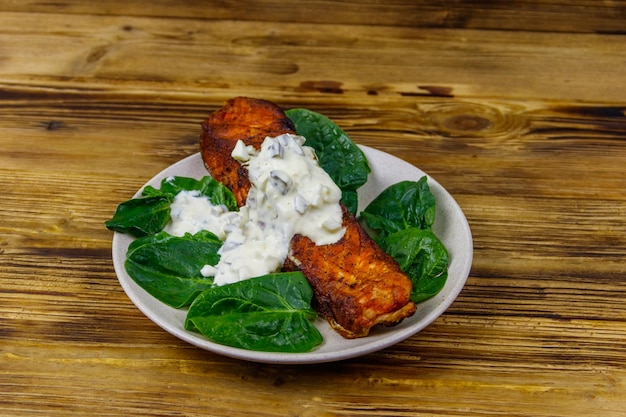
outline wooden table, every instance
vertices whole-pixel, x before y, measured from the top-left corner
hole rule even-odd
[[[455,1],[284,1],[198,2],[108,0],[96,2],[68,0],[53,2],[0,2],[0,333],[0,414],[4,416],[240,416],[626,416],[626,55],[626,2],[589,0],[485,2]],[[193,347],[164,332],[137,309],[119,286],[111,261],[111,233],[102,226],[117,206],[160,170],[198,150],[199,122],[236,94],[268,99],[286,107],[307,107],[330,116],[359,143],[399,156],[432,175],[456,198],[468,218],[474,237],[474,263],[465,289],[447,312],[422,332],[386,350],[342,362],[303,366],[269,365],[230,359]]]

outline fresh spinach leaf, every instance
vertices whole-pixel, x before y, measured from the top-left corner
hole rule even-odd
[[[397,261],[403,271],[411,278],[413,285],[411,300],[416,303],[421,302],[435,295],[444,287],[448,274],[449,255],[447,249],[432,231],[411,227],[391,234],[379,240],[381,247]]]
[[[238,207],[234,196],[230,190],[218,181],[208,175],[199,180],[193,178],[176,176],[173,176],[162,179],[159,190],[151,186],[146,186],[142,192],[143,196],[167,195],[173,197],[182,191],[197,191],[208,198],[213,205],[223,205],[227,207],[229,211],[237,211]]]
[[[200,272],[204,265],[216,265],[220,258],[217,252],[223,243],[215,235],[207,231],[202,231],[194,235],[188,234],[182,237],[178,237],[162,232],[135,240],[129,246],[125,263],[125,268],[129,276],[146,291],[162,302],[176,308],[188,306],[199,293],[213,286],[213,279],[202,276]]]
[[[161,231],[170,220],[170,206],[173,200],[173,196],[163,194],[142,198],[132,199],[122,203],[118,206],[114,215],[111,219],[105,222],[105,226],[110,230],[127,234],[137,237],[141,237],[153,234]]]
[[[357,194],[357,189],[366,183],[368,175],[371,171],[366,157],[359,147],[350,139],[346,133],[327,117],[307,109],[290,109],[285,112],[296,128],[296,132],[306,138],[306,145],[315,149],[320,165],[329,175],[341,190],[343,203],[352,214],[356,214],[358,201]]]
[[[312,289],[302,273],[298,272],[271,274],[227,285],[212,288],[205,291],[198,296],[189,308],[184,326],[188,330],[199,332],[217,343],[249,350],[277,352],[308,352],[323,342],[322,336],[311,321],[317,315],[311,307]]]
[[[393,257],[413,282],[411,298],[413,302],[421,302],[437,294],[444,287],[448,274],[449,255],[447,249],[431,230],[435,219],[436,201],[428,186],[427,177],[424,176],[417,181],[403,181],[392,185],[379,194],[360,215],[368,227],[377,233],[374,238],[384,251]]]
[[[423,176],[419,181],[403,181],[392,185],[383,191],[366,207],[361,216],[370,228],[375,230],[383,237],[410,227],[415,227],[421,229],[430,229],[435,220],[436,203],[435,198],[430,191],[427,181],[427,177]]]
[[[225,206],[232,211],[239,210],[234,196],[228,188],[210,176],[206,176],[199,180],[191,178],[174,176],[166,178],[161,181],[160,189],[147,185],[142,192],[142,198],[135,198],[122,203],[117,208],[113,218],[105,222],[105,226],[109,229],[118,232],[129,234],[135,237],[142,237],[154,234],[162,230],[170,220],[170,207],[176,195],[181,191],[196,191],[209,198],[212,204]]]

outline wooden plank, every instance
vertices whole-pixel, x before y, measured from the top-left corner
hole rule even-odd
[[[115,89],[165,92],[164,94],[204,94],[216,92],[224,96],[252,91],[267,96],[269,89],[296,97],[312,94],[333,96],[348,92],[357,95],[423,95],[465,97],[487,96],[508,98],[580,100],[583,96],[587,101],[620,102],[624,99],[620,76],[626,57],[626,45],[619,36],[454,30],[430,30],[360,26],[274,24],[262,22],[220,21],[209,24],[202,20],[184,19],[160,19],[84,16],[69,21],[62,14],[41,14],[3,13],[0,18],[3,63],[0,67],[0,85],[44,85],[49,87]]]
[[[499,30],[589,33],[613,33],[624,34],[626,29],[626,3],[622,0],[613,1],[575,0],[564,3],[547,0],[520,0],[494,3],[481,1],[453,0],[442,2],[438,0],[425,0],[417,2],[410,0],[400,0],[392,2],[373,0],[353,2],[322,0],[315,1],[275,0],[228,2],[185,2],[185,8],[178,2],[167,0],[152,0],[148,8],[142,1],[105,0],[94,3],[87,3],[77,0],[49,2],[23,1],[19,2],[1,0],[0,11],[9,11],[50,13],[111,15],[190,18],[194,19],[264,21],[287,23],[316,23],[342,25],[401,26],[420,28],[453,28]]]
[[[488,322],[443,322],[416,338],[363,360],[319,365],[305,368],[251,364],[211,355],[193,348],[178,346],[164,334],[162,340],[145,345],[127,342],[128,335],[121,335],[122,340],[114,348],[103,343],[79,346],[57,341],[48,345],[23,341],[13,342],[2,354],[4,372],[15,376],[3,385],[0,402],[11,415],[31,415],[34,410],[51,415],[85,414],[96,408],[102,415],[171,415],[177,413],[194,416],[229,414],[241,417],[257,407],[259,416],[304,415],[366,415],[370,416],[435,415],[477,416],[486,414],[524,416],[569,416],[574,407],[581,416],[596,413],[620,415],[624,402],[621,383],[626,376],[623,371],[606,361],[591,362],[586,353],[595,348],[572,339],[569,346],[558,338],[560,331],[551,335],[542,330],[542,322],[534,322],[535,328],[520,326],[520,322],[493,321]],[[509,348],[491,341],[501,341],[503,333],[509,334]],[[583,370],[575,363],[582,358],[589,364]],[[329,374],[342,389],[327,384]],[[456,347],[441,342],[442,339],[456,340]],[[61,384],[56,376],[60,371],[66,377]],[[611,340],[604,348],[610,349]]]

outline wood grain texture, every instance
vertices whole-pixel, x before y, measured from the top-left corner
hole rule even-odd
[[[52,13],[61,12],[70,16],[86,14],[188,18],[214,20],[238,20],[289,23],[326,23],[343,25],[404,26],[426,28],[459,28],[497,30],[591,33],[624,33],[624,22],[626,18],[626,2],[622,0],[603,1],[595,0],[574,0],[566,3],[555,1],[519,0],[512,1],[442,0],[397,0],[393,2],[377,0],[345,1],[321,0],[304,2],[292,0],[230,1],[209,2],[154,0],[147,6],[143,1],[102,0],[96,5],[79,0],[44,2],[27,0],[18,2],[2,0],[0,6],[5,11]]]
[[[248,8],[227,2],[189,3],[154,1],[149,9],[131,1],[79,2],[0,2],[0,176],[3,186],[0,201],[0,415],[7,416],[245,416],[472,416],[554,417],[626,416],[626,181],[623,174],[626,157],[626,44],[623,40],[624,1],[494,2],[488,7],[479,2],[393,2],[383,10],[378,2],[303,2],[281,9],[276,2],[243,2]],[[466,287],[448,311],[424,331],[388,349],[356,359],[312,366],[281,366],[249,363],[214,355],[181,342],[144,317],[119,287],[111,259],[111,233],[102,226],[118,205],[156,173],[197,150],[200,122],[227,99],[241,94],[274,100],[284,107],[307,107],[330,116],[357,142],[394,154],[431,174],[457,199],[468,219],[474,236],[474,263]]]
[[[620,103],[623,98],[620,75],[626,59],[626,45],[620,35],[436,29],[357,25],[277,23],[264,21],[245,21],[131,17],[125,16],[82,15],[69,19],[62,13],[29,14],[8,12],[0,14],[0,39],[3,57],[0,73],[4,85],[52,88],[92,88],[98,91],[125,90],[160,92],[164,95],[219,93],[222,100],[234,94],[251,91],[261,96],[290,97],[294,100],[314,92],[328,99],[341,94],[354,94],[360,101],[362,96],[377,95],[395,99],[399,96],[491,97]]]

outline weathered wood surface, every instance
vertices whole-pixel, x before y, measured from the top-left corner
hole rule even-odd
[[[81,16],[85,14],[187,18],[213,20],[238,20],[289,23],[327,23],[344,25],[395,26],[430,28],[455,28],[590,33],[610,33],[625,34],[626,0],[578,0],[566,2],[538,0],[495,1],[473,0],[399,0],[388,2],[378,0],[344,1],[323,0],[303,2],[296,0],[225,1],[213,2],[154,0],[147,4],[140,0],[101,0],[95,4],[77,0],[64,0],[52,2],[0,0],[0,7],[6,11],[49,13],[60,13]]]
[[[171,95],[220,93],[224,96],[249,90],[263,96],[291,97],[293,101],[317,91],[334,100],[338,93],[353,93],[361,102],[361,95],[486,97],[532,99],[560,99],[576,101],[622,102],[624,89],[620,75],[626,67],[626,46],[621,35],[444,29],[419,29],[402,27],[249,21],[155,18],[121,16],[7,13],[0,15],[3,60],[0,71],[3,83],[28,87],[93,89],[112,91],[136,90]]]
[[[355,2],[299,2],[297,7],[281,9],[278,2],[192,2],[188,5],[162,0],[143,8],[135,2],[0,2],[0,209],[0,416],[134,415],[389,416],[626,416],[626,178],[626,55],[624,1],[502,2],[490,7],[474,2]],[[241,94],[271,99],[286,107],[306,106],[332,117],[358,142],[397,155],[433,175],[460,202],[473,230],[475,249],[472,273],[460,297],[440,319],[411,339],[378,353],[343,362],[311,366],[273,366],[232,360],[192,347],[165,333],[137,310],[119,286],[110,260],[111,234],[103,226],[117,205],[160,170],[198,150],[199,122],[229,97]]]

